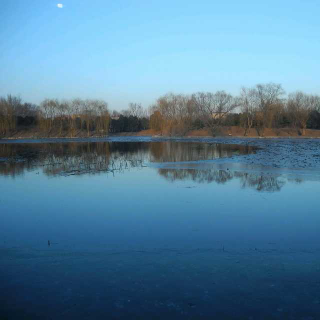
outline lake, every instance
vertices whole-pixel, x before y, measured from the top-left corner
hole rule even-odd
[[[320,218],[319,201],[320,179],[320,140],[178,139],[117,137],[106,139],[58,139],[29,141],[0,141],[0,319],[268,319],[320,319]]]

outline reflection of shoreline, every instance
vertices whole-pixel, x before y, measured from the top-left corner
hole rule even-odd
[[[26,171],[30,171],[42,169],[43,173],[48,176],[65,175],[96,174],[104,172],[111,172],[120,171],[134,167],[141,167],[146,158],[148,151],[148,147],[144,144],[138,143],[132,148],[121,143],[74,143],[62,144],[55,144],[13,145],[0,145],[0,158],[5,159],[0,162],[0,175],[10,176],[14,177],[22,174]]]
[[[136,142],[132,143],[114,142],[97,143],[93,142],[84,142],[82,143],[72,143],[4,144],[0,145],[0,175],[15,177],[21,175],[27,171],[41,170],[43,174],[50,177],[91,174],[97,174],[123,172],[132,168],[141,168],[148,165],[157,169],[159,175],[170,181],[189,180],[199,183],[214,183],[222,184],[237,178],[243,188],[251,188],[257,191],[278,192],[289,179],[284,179],[282,173],[276,171],[271,174],[263,174],[261,170],[253,171],[249,166],[232,162],[226,163],[225,159],[237,155],[246,155],[255,152],[255,148],[247,146],[215,144],[190,142]],[[297,183],[303,180],[291,179]]]
[[[170,162],[170,163],[177,162],[186,162],[206,160],[211,160],[216,159],[225,158],[237,155],[247,155],[255,152],[256,148],[251,146],[243,145],[226,144],[210,143],[196,143],[192,142],[188,143],[178,142],[169,142],[165,143],[150,143],[150,152],[152,155],[151,161],[159,163]]]
[[[274,192],[280,191],[286,182],[281,176],[267,175],[258,175],[253,173],[241,172],[227,170],[205,169],[207,170],[185,169],[181,169],[177,170],[173,169],[158,169],[158,173],[166,179],[172,182],[178,180],[189,180],[193,181],[197,183],[214,183],[223,184],[234,179],[240,180],[241,186],[243,188],[251,188],[257,191]]]
[[[163,163],[164,162],[197,161],[205,159],[215,159],[225,157],[229,157],[236,154],[247,154],[253,152],[254,148],[246,146],[195,143],[175,142],[137,142],[133,143],[111,142],[96,143],[92,142],[84,142],[82,143],[55,143],[49,144],[45,143],[33,144],[4,144],[0,145],[0,174],[8,176],[15,176],[23,174],[24,171],[30,171],[41,167],[44,174],[51,176],[59,175],[92,174],[97,174],[103,172],[109,172],[120,171],[134,167],[142,167],[144,163],[151,162]]]
[[[222,184],[237,178],[243,188],[252,188],[258,191],[278,192],[285,185],[286,181],[280,174],[267,175],[246,170],[236,170],[237,165],[231,171],[223,164],[219,163],[219,159],[231,157],[235,155],[245,155],[255,152],[255,148],[248,146],[228,145],[190,142],[192,143],[178,142],[141,142],[129,143],[115,142],[94,143],[82,142],[84,143],[26,144],[6,144],[0,145],[0,159],[6,159],[0,163],[0,175],[15,177],[22,174],[26,171],[40,170],[48,177],[122,172],[131,168],[141,168],[148,163],[157,169],[159,175],[169,181],[184,180],[189,180],[199,183],[214,183]],[[216,160],[214,166],[211,160]]]

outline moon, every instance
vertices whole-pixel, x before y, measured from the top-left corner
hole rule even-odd
[[[57,5],[58,8],[62,9],[63,8],[63,4],[59,3]]]

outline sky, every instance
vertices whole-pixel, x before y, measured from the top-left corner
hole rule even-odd
[[[0,0],[0,96],[11,94],[19,95],[24,101],[39,103],[46,98],[71,99],[76,97],[102,99],[107,100],[110,109],[123,110],[132,102],[141,103],[145,108],[155,102],[158,97],[169,92],[189,94],[195,92],[224,90],[236,96],[243,86],[249,87],[259,83],[281,83],[286,92],[302,90],[308,93],[320,94],[320,0],[270,0],[266,1],[232,0],[219,1],[211,0],[114,1],[100,0],[93,1],[73,0]]]

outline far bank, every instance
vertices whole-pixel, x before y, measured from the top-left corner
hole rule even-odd
[[[152,129],[135,132],[127,132],[109,133],[109,136],[141,136],[164,137],[173,137],[177,136],[188,137],[224,137],[247,138],[320,138],[320,130],[306,129],[305,135],[300,135],[297,129],[291,128],[268,128],[264,129],[263,135],[253,128],[245,135],[245,129],[238,126],[226,126],[221,128],[214,134],[208,129],[190,130],[181,134],[177,134],[164,130],[160,131],[152,130]],[[87,131],[79,130],[72,135],[66,131],[61,133],[60,130],[52,130],[48,133],[42,132],[37,128],[27,129],[22,129],[13,131],[4,136],[0,139],[30,139],[53,138],[82,138],[105,137],[105,135],[101,135],[96,132],[92,132],[88,135]]]

